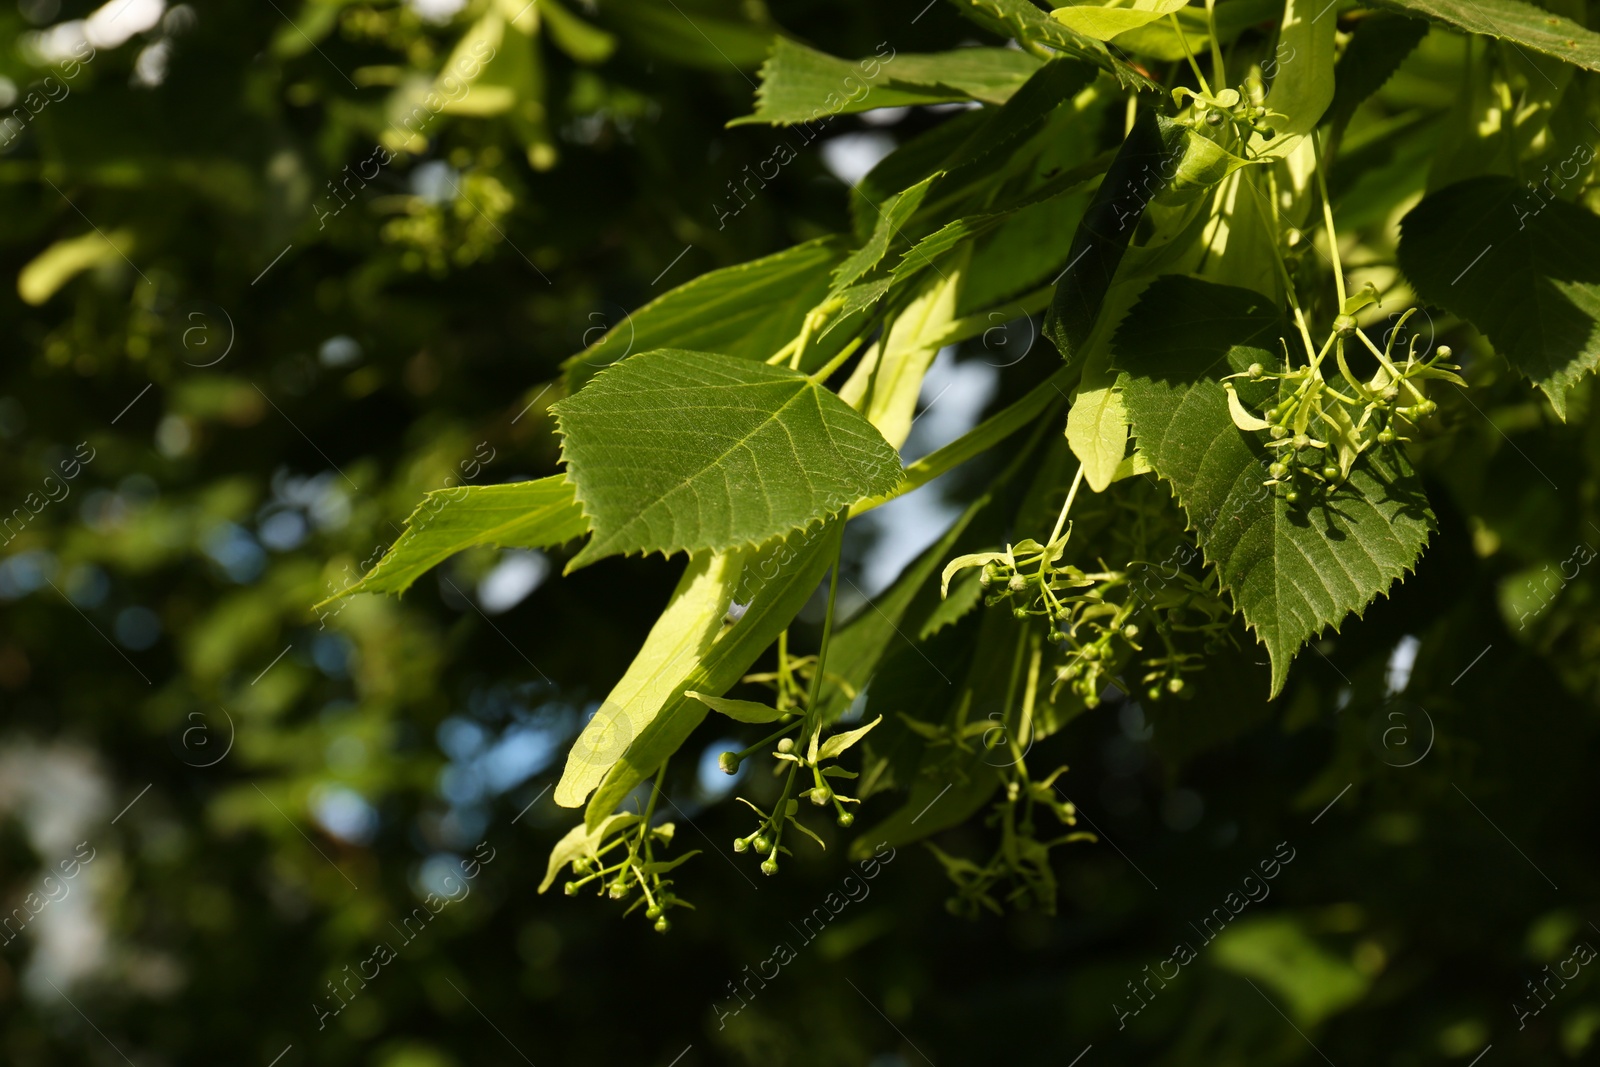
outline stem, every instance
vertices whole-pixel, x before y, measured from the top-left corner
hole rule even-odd
[[[1047,545],[1053,545],[1060,536],[1076,494],[1083,480],[1085,471],[1084,467],[1081,463],[1072,483]]]
[[[1210,44],[1210,49],[1213,68],[1213,75],[1218,84],[1226,87],[1228,83],[1223,56],[1218,35],[1214,13],[1215,0],[1206,0],[1205,4]]]
[[[818,700],[824,676],[824,667],[833,629],[834,613],[843,541],[843,523],[840,521],[837,550],[831,573],[823,633],[807,701],[806,718],[809,728],[802,732],[802,741],[808,741],[811,733],[820,728]]]
[[[1031,738],[1033,712],[1037,695],[1042,655],[1040,635],[1036,632],[1030,635],[1030,657],[1019,724],[1019,732]],[[1016,761],[1013,765],[1024,782],[1029,780],[1024,759],[1025,753],[1021,750],[1016,735],[1007,735]]]
[[[1016,402],[987,419],[965,435],[905,468],[902,484],[891,492],[859,502],[851,508],[848,516],[852,518],[916,489],[981,453],[1025,427],[1031,425],[1057,400],[1065,398],[1064,387],[1071,387],[1082,369],[1065,365]]]
[[[783,725],[771,734],[737,754],[741,762],[753,755],[803,723],[804,719],[797,719],[787,724]]]
[[[1315,169],[1325,226],[1327,231],[1339,307],[1338,313],[1342,314],[1347,297],[1334,224],[1324,171],[1323,157],[1318,134],[1313,130],[1312,139],[1315,157]]]
[[[1203,92],[1208,96],[1213,95],[1209,85],[1196,60],[1188,44],[1175,13],[1169,13],[1168,17],[1183,49],[1186,58]]]
[[[809,380],[814,383],[823,383],[844,363],[853,356],[864,340],[865,336],[858,336],[844,347],[834,358],[817,371],[809,376]]]

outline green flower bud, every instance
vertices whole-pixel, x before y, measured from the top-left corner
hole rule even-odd
[[[1028,585],[1027,579],[1020,573],[1012,575],[1008,583],[1008,588],[1014,592],[1020,592],[1025,590]]]
[[[777,750],[781,753],[787,754],[792,753],[795,747],[795,743],[793,739],[789,737],[783,737],[777,743]]]
[[[670,924],[668,920],[664,915],[656,919],[654,926],[656,932],[664,934],[668,932],[670,928]]]
[[[1282,479],[1288,474],[1288,465],[1280,461],[1269,465],[1268,472],[1273,479]]]
[[[772,843],[770,838],[764,833],[757,835],[753,843],[758,854],[767,855],[772,849]]]
[[[1450,346],[1446,345],[1440,345],[1437,349],[1437,353],[1438,357],[1445,360],[1449,360],[1453,356],[1453,352]]]
[[[1340,473],[1340,469],[1337,465],[1331,464],[1327,464],[1322,469],[1322,474],[1325,479],[1331,482],[1338,480]]]
[[[775,875],[778,870],[778,865],[775,855],[764,861],[760,866],[761,871],[768,876]]]
[[[1154,702],[1159,701],[1162,695],[1162,692],[1159,686],[1151,686],[1146,692],[1146,696],[1149,701]]]
[[[1386,428],[1377,434],[1377,441],[1381,444],[1392,444],[1396,439],[1395,433],[1391,430]]]
[[[1291,489],[1285,495],[1285,499],[1290,505],[1295,504],[1300,500],[1300,495],[1297,490]]]
[[[1140,629],[1136,624],[1130,623],[1123,627],[1122,632],[1123,637],[1129,640],[1133,640],[1138,636]]]
[[[1018,606],[1013,608],[1013,614],[1014,618],[1021,620],[1028,618],[1029,613],[1025,606]]]
[[[1174,694],[1180,693],[1184,689],[1185,683],[1180,677],[1173,677],[1167,683],[1167,690]]]
[[[651,905],[646,910],[645,914],[647,919],[655,920],[661,917],[662,913],[662,908],[658,905]]]
[[[1263,127],[1260,131],[1263,138],[1270,141],[1275,138],[1276,132],[1272,127],[1268,126],[1269,127]]]
[[[810,798],[813,804],[817,806],[824,806],[832,799],[833,793],[827,786],[819,786],[810,791]]]
[[[1357,324],[1353,316],[1346,314],[1341,314],[1335,317],[1333,325],[1334,331],[1342,336],[1346,336],[1354,332]]]
[[[612,884],[609,889],[609,898],[615,900],[621,900],[627,895],[628,889],[622,882],[619,881]]]
[[[1258,380],[1263,377],[1265,370],[1261,363],[1253,363],[1248,367],[1247,374],[1253,380]]]
[[[854,815],[848,811],[839,811],[837,818],[837,825],[844,828],[848,828],[853,825],[854,819]]]
[[[733,844],[733,850],[737,853],[742,853],[746,851],[749,846],[749,842],[743,838],[736,838]]]
[[[1205,114],[1204,122],[1213,127],[1218,127],[1224,123],[1224,116],[1222,112],[1218,110],[1208,110]]]
[[[567,881],[564,886],[565,895],[570,896],[575,896],[579,891],[579,886],[577,882],[573,881]]]
[[[730,776],[738,772],[741,761],[739,754],[732,751],[724,751],[719,755],[718,762],[719,769]]]

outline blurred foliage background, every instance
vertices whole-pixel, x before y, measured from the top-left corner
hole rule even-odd
[[[794,929],[849,873],[838,848],[759,883],[724,847],[742,824],[711,765],[675,768],[684,833],[707,852],[677,876],[696,907],[664,938],[593,899],[536,895],[550,844],[577,818],[545,795],[570,739],[632,656],[676,578],[672,563],[618,559],[556,581],[561,561],[530,552],[473,553],[430,574],[404,601],[363,596],[319,615],[310,607],[364,569],[426,490],[553,473],[558,364],[653,296],[704,271],[849,226],[848,181],[938,117],[925,110],[838,120],[737,217],[718,222],[727,183],[772,154],[776,132],[723,124],[750,111],[754,74],[778,32],[845,56],[955,48],[976,34],[947,4],[731,0],[414,0],[181,4],[23,0],[0,11],[0,268],[5,357],[0,390],[0,870],[0,1061],[9,1064],[325,1064],[418,1067],[505,1063],[752,1064],[1071,1062],[1106,1064],[1466,1063],[1492,1042],[1489,1064],[1584,1061],[1600,1023],[1593,967],[1558,982],[1547,977],[1597,930],[1599,864],[1584,829],[1596,815],[1597,569],[1571,562],[1595,544],[1600,427],[1585,419],[1592,381],[1565,426],[1501,365],[1479,374],[1449,433],[1419,456],[1442,527],[1413,578],[1301,659],[1287,693],[1274,703],[1105,706],[1051,740],[1102,843],[1070,851],[1058,914],[958,920],[944,910],[949,883],[925,849],[903,849],[812,944]],[[958,386],[966,424],[1052,370],[1055,353],[1008,328],[955,352],[933,384]],[[901,511],[849,541],[847,565],[871,591],[950,514],[948,499]],[[1295,858],[1179,978],[1146,985],[1153,970],[1283,842]],[[1436,31],[1384,92],[1394,117],[1452,107],[1437,71],[1461,41]],[[465,857],[484,861],[467,894],[408,939],[399,925]],[[1397,201],[1420,194],[1427,141],[1370,166]],[[800,949],[776,979],[748,982],[779,941]],[[990,473],[968,470],[928,491],[959,501]],[[376,978],[350,981],[379,942],[396,949]],[[953,849],[985,832],[976,824],[944,834]]]

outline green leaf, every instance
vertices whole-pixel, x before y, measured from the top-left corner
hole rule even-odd
[[[699,701],[712,709],[740,722],[757,724],[775,722],[781,718],[783,713],[768,705],[757,702],[707,695],[689,689],[682,695]]]
[[[1114,74],[1122,87],[1160,92],[1162,87],[1110,51],[1104,43],[1078,33],[1052,18],[1030,0],[950,0],[971,21],[1001,35],[1013,37],[1024,46],[1042,46],[1084,59]]]
[[[1379,90],[1390,78],[1426,35],[1430,27],[1426,20],[1386,13],[1380,13],[1359,20],[1335,69],[1335,94],[1326,116],[1337,136],[1348,123],[1359,105]]]
[[[1099,41],[1108,41],[1121,33],[1147,25],[1187,6],[1188,0],[1086,0],[1055,8],[1051,14],[1054,19],[1078,33]]]
[[[26,303],[37,306],[46,302],[63,286],[78,274],[104,264],[117,262],[135,251],[135,238],[129,229],[115,229],[108,235],[96,231],[56,241],[23,267],[17,277],[17,291]]]
[[[616,38],[611,34],[575,16],[553,0],[541,0],[539,11],[545,21],[552,42],[579,63],[593,64],[601,63],[612,55],[616,48]]]
[[[1276,72],[1264,106],[1287,118],[1276,127],[1276,136],[1268,142],[1259,133],[1252,137],[1252,155],[1281,160],[1293,153],[1317,126],[1333,99],[1335,86],[1335,40],[1336,6],[1323,0],[1287,0],[1279,32],[1279,47],[1275,54]]]
[[[972,573],[956,583],[953,596],[946,587],[940,602],[928,615],[917,634],[917,641],[923,642],[964,617],[980,604],[984,590],[978,573]]]
[[[862,247],[851,254],[834,272],[830,296],[838,294],[875,267],[884,257],[891,241],[907,223],[920,205],[934,179],[930,176],[891,198],[884,204],[870,238]]]
[[[1320,944],[1306,928],[1311,922],[1303,916],[1288,914],[1246,916],[1217,934],[1213,951],[1217,967],[1258,980],[1282,1000],[1299,1027],[1312,1028],[1330,1017],[1364,1000],[1373,980],[1335,948]]]
[[[854,230],[865,241],[881,217],[879,208],[893,195],[932,175],[939,170],[955,151],[992,118],[991,113],[982,108],[967,110],[952,116],[904,142],[869,171],[851,192],[851,210]]]
[[[743,561],[739,553],[703,553],[691,559],[672,596],[632,663],[574,742],[554,794],[555,803],[568,807],[580,806],[666,705],[684,698],[682,680],[698,665],[721,632],[741,574]]]
[[[869,723],[856,729],[833,734],[823,741],[814,760],[823,760],[835,758],[863,738],[883,720],[880,714]]]
[[[763,123],[786,125],[824,121],[832,116],[881,108],[977,100],[996,104],[1003,103],[1042,63],[1026,53],[1000,48],[977,47],[932,54],[898,54],[885,42],[874,55],[855,61],[834,57],[782,37],[775,39],[771,54],[761,68],[754,113],[734,120],[728,125]]]
[[[567,391],[574,394],[600,371],[632,354],[665,347],[708,350],[742,358],[765,360],[800,332],[806,314],[828,295],[830,274],[846,251],[838,238],[827,237],[805,242],[769,256],[703,274],[628,314],[605,330],[602,312],[591,312],[593,344],[566,361]]]
[[[1182,203],[1199,197],[1239,169],[1254,163],[1228,151],[1202,133],[1189,127],[1174,123],[1166,133],[1169,143],[1176,141],[1181,153],[1176,169],[1162,195],[1165,202]]]
[[[463,486],[429,492],[407,520],[405,530],[373,568],[357,582],[339,591],[324,604],[355,593],[403,593],[419,576],[451,556],[472,547],[541,548],[555,546],[582,536],[589,526],[574,497],[572,484],[559,475],[533,481],[485,486]]]
[[[1143,108],[1085,212],[1074,235],[1068,265],[1057,282],[1046,328],[1068,366],[1084,356],[1084,349],[1135,227],[1152,197],[1162,189],[1164,176],[1173,173],[1182,127],[1160,125],[1150,110]]]
[[[956,750],[944,750],[950,753],[946,758],[923,768],[926,773],[916,778],[907,792],[904,805],[855,839],[850,848],[851,859],[864,859],[878,843],[886,842],[893,847],[912,842],[964,822],[980,810],[999,787],[1001,776],[978,755],[972,755]]]
[[[1210,34],[1206,11],[1198,5],[1191,5],[1176,12],[1183,34],[1182,42],[1167,20],[1163,19],[1119,35],[1115,43],[1118,50],[1170,62],[1184,62],[1186,54],[1201,55],[1209,48]],[[1281,0],[1228,0],[1215,6],[1214,15],[1218,38],[1223,45],[1229,44],[1245,30],[1278,17],[1282,9]]]
[[[1388,459],[1369,453],[1340,488],[1321,499],[1292,507],[1263,483],[1271,459],[1260,434],[1247,434],[1234,427],[1221,377],[1255,363],[1278,364],[1281,338],[1292,336],[1282,313],[1254,291],[1169,275],[1153,283],[1119,329],[1115,344],[1122,389],[1139,447],[1158,475],[1172,486],[1222,584],[1270,654],[1273,695],[1282,689],[1293,656],[1302,643],[1365,606],[1413,567],[1433,526],[1422,491],[1403,456]],[[1247,396],[1255,407],[1263,397]]]
[[[1091,388],[1081,388],[1069,412],[1066,433],[1070,446],[1083,465],[1086,481],[1095,492],[1103,492],[1115,479],[1126,452],[1130,431],[1126,409],[1113,381]]]
[[[925,280],[919,292],[897,316],[882,337],[869,348],[839,392],[839,399],[859,410],[892,446],[899,447],[909,434],[924,375],[944,343],[946,332],[953,322],[969,250],[957,256],[953,264],[944,271]]]
[[[562,449],[577,496],[596,533],[568,569],[617,553],[751,547],[804,527],[865,497],[892,490],[902,478],[899,457],[874,426],[837,396],[797,371],[717,354],[661,350],[637,355],[603,372],[583,391],[551,407],[564,436]]]
[[[1036,69],[1024,84],[953,152],[943,165],[950,174],[940,184],[940,194],[971,181],[978,175],[1009,164],[1015,148],[1035,136],[1058,107],[1075,96],[1093,81],[1096,71],[1093,66],[1075,60],[1062,58],[1053,60]]]
[[[957,556],[947,563],[941,574],[941,598],[948,596],[949,587],[954,576],[964,570],[976,567],[982,567],[991,562],[1005,561],[1010,564],[1010,551],[992,549]]]
[[[1453,184],[1426,197],[1401,221],[1400,265],[1421,298],[1468,319],[1523,374],[1543,390],[1559,417],[1566,419],[1567,395],[1581,377],[1600,365],[1600,217],[1573,203],[1545,197],[1505,176],[1484,176]]]
[[[1590,70],[1600,70],[1600,35],[1563,16],[1520,0],[1371,0],[1378,6],[1425,16],[1435,21],[1474,33],[1501,39]]]
[[[688,690],[721,695],[740,680],[757,658],[768,649],[804,605],[835,558],[842,524],[831,524],[820,529],[801,531],[753,558],[746,554],[744,575],[737,587],[739,599],[749,597],[747,608],[738,621],[727,627],[673,688],[675,692],[632,740],[590,799],[585,820],[591,827],[604,818],[686,741],[709,713],[706,705],[683,694]]]
[[[658,861],[651,862],[640,865],[640,870],[647,875],[659,875],[670,871],[691,859],[701,854],[701,850],[696,849],[682,854],[670,860]]]
[[[607,0],[605,10],[617,28],[634,39],[638,47],[647,54],[666,57],[678,63],[725,75],[730,65],[739,70],[753,70],[761,63],[771,47],[776,31],[773,25],[720,16],[704,10],[705,5],[662,4],[657,0]],[[730,3],[720,6],[731,12],[764,12],[764,7]]]

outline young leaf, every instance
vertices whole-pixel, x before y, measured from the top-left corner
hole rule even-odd
[[[949,586],[955,575],[964,570],[975,567],[982,567],[990,563],[1004,560],[1010,562],[1010,552],[1006,550],[987,550],[974,553],[964,554],[951,559],[945,567],[941,575],[941,598],[948,596]]]
[[[640,870],[647,875],[653,874],[658,875],[671,871],[685,862],[700,854],[702,850],[695,849],[677,856],[670,860],[656,861],[640,865]]]
[[[557,804],[568,807],[580,806],[636,739],[670,701],[682,698],[682,681],[700,662],[720,633],[742,571],[741,553],[704,553],[691,559],[667,607],[655,623],[635,659],[574,742],[553,796]]]
[[[1233,425],[1221,377],[1255,363],[1278,363],[1279,339],[1293,334],[1281,313],[1256,292],[1170,275],[1153,283],[1118,331],[1116,347],[1121,383],[1139,449],[1159,476],[1171,484],[1220,579],[1267,650],[1272,664],[1271,693],[1282,690],[1293,655],[1302,643],[1366,605],[1412,568],[1433,526],[1424,495],[1403,456],[1390,460],[1369,454],[1338,489],[1310,503],[1292,506],[1263,483],[1270,459],[1261,434],[1246,434]]]
[[[1108,41],[1121,33],[1141,27],[1178,11],[1187,5],[1188,0],[1116,0],[1102,4],[1094,0],[1082,0],[1053,9],[1052,16],[1059,22],[1078,33],[1098,41]]]
[[[1401,220],[1400,265],[1421,297],[1471,321],[1519,372],[1539,386],[1560,418],[1566,418],[1567,396],[1579,378],[1600,365],[1600,217],[1579,206],[1560,199],[1546,199],[1508,177],[1490,175],[1449,185],[1426,198]]]
[[[1374,0],[1375,5],[1414,14],[1474,33],[1502,39],[1590,70],[1600,70],[1600,35],[1563,16],[1521,0]]]
[[[612,831],[624,828],[638,821],[639,816],[631,813],[618,813],[610,816],[593,829],[581,823],[573,827],[559,840],[550,853],[546,873],[536,891],[543,893],[552,885],[563,867],[575,860],[585,856],[594,858],[605,839]]]
[[[565,362],[567,391],[574,394],[603,369],[635,353],[670,347],[712,351],[753,360],[766,360],[800,331],[805,315],[827,296],[830,274],[845,254],[844,244],[835,237],[824,237],[793,246],[770,256],[702,274],[632,312],[603,332],[598,322],[584,335],[594,343]],[[601,312],[593,312],[592,319],[605,318]]]
[[[775,722],[779,720],[783,713],[768,705],[757,702],[708,695],[691,690],[686,690],[683,695],[699,701],[712,709],[740,722],[756,724]]]
[[[976,100],[1002,104],[1042,62],[1023,52],[999,48],[964,48],[949,52],[919,55],[896,53],[885,44],[873,55],[856,62],[832,56],[779,36],[761,69],[754,113],[731,121],[729,126],[757,123],[786,125],[815,122],[836,115],[882,108]]]
[[[566,479],[559,475],[533,481],[485,486],[463,486],[429,492],[407,520],[405,530],[372,569],[357,582],[337,592],[323,604],[357,593],[403,593],[420,575],[451,556],[472,547],[543,548],[561,544],[586,534],[588,525]]]
[[[883,720],[881,714],[866,725],[853,730],[833,734],[824,741],[818,751],[816,759],[821,760],[835,758],[863,738]]]
[[[794,370],[715,354],[662,350],[637,355],[600,374],[587,388],[553,406],[563,438],[563,454],[579,500],[596,533],[569,567],[575,568],[614,553],[719,550],[755,545],[802,528],[862,498],[894,489],[902,477],[898,456],[873,425],[834,394]]]
[[[1130,433],[1126,408],[1116,386],[1116,375],[1110,368],[1111,341],[1119,324],[1150,282],[1146,278],[1138,277],[1116,283],[1109,289],[1094,327],[1082,347],[1084,363],[1079,386],[1068,414],[1066,437],[1070,448],[1083,466],[1085,479],[1094,492],[1102,492],[1117,479],[1118,470],[1125,457]]]

